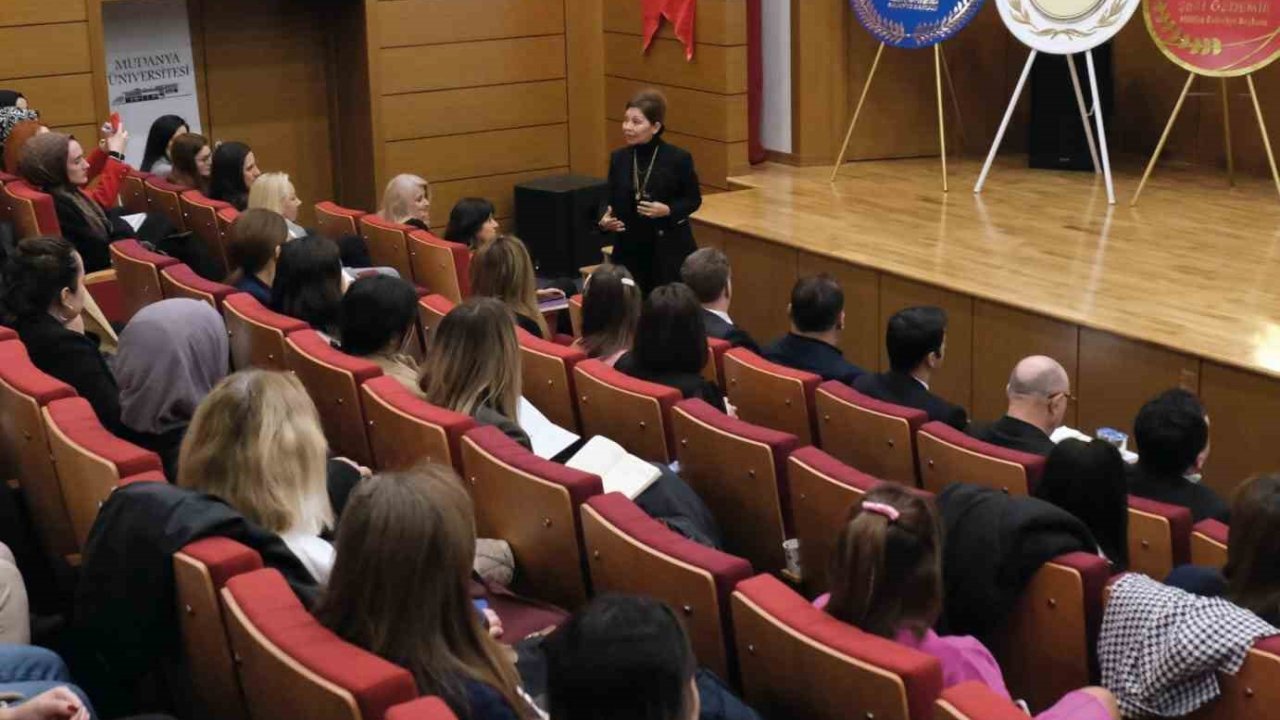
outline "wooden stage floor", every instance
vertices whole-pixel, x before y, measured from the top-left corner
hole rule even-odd
[[[1118,205],[1108,206],[1101,175],[1027,169],[1024,158],[1009,155],[996,164],[982,196],[971,193],[980,165],[975,159],[951,162],[951,192],[941,193],[938,158],[846,163],[836,184],[828,183],[830,167],[801,168],[768,163],[733,181],[749,189],[707,196],[696,218],[699,225],[717,228],[1110,333],[1272,377],[1280,377],[1280,196],[1267,178],[1244,177],[1231,189],[1223,171],[1159,167],[1136,209],[1128,205],[1141,168],[1120,168],[1116,177]]]

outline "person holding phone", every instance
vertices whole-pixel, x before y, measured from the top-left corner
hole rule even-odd
[[[638,93],[627,103],[622,128],[626,146],[612,152],[609,171],[609,203],[598,224],[602,231],[615,234],[612,261],[627,268],[645,293],[656,287],[680,280],[680,268],[685,258],[696,249],[688,217],[701,206],[700,187],[690,152],[662,140],[667,106],[665,97],[653,88]]]

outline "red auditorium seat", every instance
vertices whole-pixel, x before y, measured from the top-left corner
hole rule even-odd
[[[406,240],[413,281],[430,293],[443,295],[457,304],[470,295],[470,249],[465,245],[444,240],[427,231],[415,230],[408,233]]]
[[[181,263],[165,267],[159,274],[161,290],[165,298],[188,298],[202,301],[207,303],[220,313],[225,299],[236,292],[235,288],[202,278],[186,265]]]
[[[249,717],[238,677],[218,594],[230,578],[262,568],[261,556],[250,548],[224,537],[208,537],[189,544],[173,557],[175,597],[184,653],[186,675],[191,679],[190,716],[242,720]]]
[[[601,478],[538,457],[493,426],[481,426],[466,432],[462,442],[463,467],[475,504],[477,537],[502,538],[510,544],[518,562],[517,587],[522,593],[570,610],[582,605],[587,599],[578,509],[589,497],[602,494]]]
[[[174,184],[156,175],[151,175],[145,179],[143,183],[150,211],[162,214],[170,221],[179,233],[188,230],[179,197],[189,189],[185,186]]]
[[[792,521],[786,474],[787,458],[798,445],[796,436],[747,423],[731,417],[698,398],[679,402],[674,406],[671,417],[681,475],[705,502],[718,521],[727,551],[746,558],[760,571],[778,571],[786,567],[783,542],[791,537]]]
[[[1045,461],[1044,457],[1012,450],[978,440],[941,422],[928,422],[917,432],[916,441],[922,487],[938,495],[947,485],[958,482],[998,489],[1012,495],[1028,496],[1042,473]]]
[[[1143,573],[1157,580],[1162,580],[1176,567],[1191,561],[1191,550],[1192,514],[1187,508],[1130,495],[1128,499],[1128,542],[1130,571]]]
[[[223,311],[229,337],[233,367],[238,370],[254,367],[270,370],[286,370],[284,344],[287,333],[309,328],[305,322],[270,311],[247,293],[234,293],[224,300]]]
[[[728,340],[708,337],[708,344],[710,357],[702,372],[704,378],[721,388],[725,388],[724,375],[724,356],[732,347]]]
[[[383,471],[406,470],[424,461],[450,465],[462,472],[461,440],[463,435],[477,425],[471,417],[432,405],[410,391],[394,378],[384,375],[367,380],[361,387],[361,397],[375,468]]]
[[[314,205],[318,234],[336,240],[345,236],[360,235],[359,226],[359,219],[368,213],[361,210],[345,208],[329,201],[322,201]]]
[[[652,596],[665,602],[681,615],[699,664],[710,669],[723,678],[729,678],[731,649],[728,643],[730,628],[729,598],[737,583],[752,576],[752,567],[747,560],[700,545],[679,535],[648,515],[624,495],[616,492],[592,497],[581,508],[584,538],[594,593],[614,592]]]
[[[386,720],[458,720],[444,701],[437,697],[425,697],[390,708],[385,716]]]
[[[840,382],[828,381],[819,386],[815,395],[815,404],[818,421],[818,432],[822,448],[836,458],[873,476],[911,486],[919,486],[916,458],[916,433],[929,419],[923,410],[901,406],[871,398]]]
[[[160,279],[160,270],[180,262],[172,257],[152,252],[144,248],[137,240],[127,239],[114,242],[109,246],[112,265],[115,270],[123,298],[125,319],[130,319],[140,310],[148,305],[164,299]]]
[[[540,339],[522,329],[517,329],[521,356],[522,390],[524,396],[554,423],[575,432],[580,428],[576,410],[573,368],[587,357],[581,350]]]
[[[229,250],[231,234],[231,228],[238,216],[240,212],[233,207],[227,207],[219,210],[216,215],[220,241],[226,250],[228,266],[229,272],[235,268],[230,268],[230,261]]]
[[[1228,548],[1229,526],[1219,521],[1211,519],[1207,519],[1193,525],[1190,547],[1191,564],[1217,568],[1225,567],[1228,555]]]
[[[1246,717],[1252,720],[1275,720],[1280,717],[1280,635],[1257,640],[1239,671],[1233,676],[1223,674],[1219,675],[1221,695],[1209,705],[1189,716],[1193,720],[1239,720]]]
[[[411,673],[345,641],[321,625],[299,601],[279,571],[267,568],[231,577],[222,591],[229,635],[250,718],[306,718],[310,720],[381,720],[392,706],[412,701],[419,695]]]
[[[219,211],[233,208],[229,203],[208,198],[197,190],[187,190],[179,195],[179,204],[188,230],[192,231],[204,244],[212,257],[219,263],[223,275],[230,271],[226,249],[227,242],[219,225],[218,218]]]
[[[127,174],[122,178],[120,189],[121,204],[125,213],[130,214],[147,213],[149,209],[145,186],[146,181],[150,175],[130,167]]]
[[[0,185],[0,210],[4,210],[0,220],[8,220],[14,227],[16,238],[22,239],[44,235],[60,237],[61,233],[52,196],[31,187],[24,182],[19,181]]]
[[[674,458],[673,437],[670,428],[671,409],[681,398],[680,391],[670,387],[635,379],[597,360],[584,360],[574,366],[574,382],[583,437],[602,435],[617,442],[633,454],[653,462],[670,463]]]
[[[42,372],[32,364],[25,349],[14,334],[12,339],[0,343],[0,481],[18,479],[46,553],[51,557],[66,558],[78,552],[78,547],[50,453],[48,436],[42,414],[43,407],[57,400],[74,397],[76,393],[70,386]]]
[[[0,342],[19,339],[18,338],[17,332],[7,327],[0,326]]]
[[[768,362],[745,348],[734,348],[724,354],[724,367],[725,389],[730,402],[737,407],[738,417],[747,422],[768,427],[795,435],[803,446],[812,444],[816,435],[814,431],[814,393],[821,382],[820,376]]]
[[[852,506],[882,481],[846,465],[822,450],[810,446],[796,450],[787,458],[787,473],[795,531],[799,546],[804,587],[808,593],[815,596],[829,589],[827,569],[839,533],[848,520]]]
[[[360,234],[365,238],[373,265],[394,268],[402,278],[411,281],[414,277],[409,259],[408,244],[408,235],[415,229],[409,226],[391,222],[373,214],[359,217]]]
[[[428,343],[434,330],[448,313],[455,307],[455,303],[442,295],[433,294],[419,298],[418,307],[419,320],[421,324],[423,341]]]
[[[936,705],[935,720],[1028,720],[1027,714],[1018,707],[1011,704],[982,683],[977,681],[969,681],[945,690]]]
[[[20,177],[14,174],[1,170],[0,171],[0,184],[21,181]]]
[[[371,361],[349,355],[336,349],[315,330],[305,329],[288,334],[285,340],[285,367],[297,375],[317,407],[323,428],[333,454],[351,459],[365,466],[372,466],[373,460],[360,399],[360,384],[381,375],[381,368]]]
[[[101,504],[115,487],[130,479],[164,480],[161,463],[155,454],[115,437],[102,426],[89,403],[81,397],[53,400],[42,409],[48,434],[50,451],[77,546],[82,549]]]
[[[569,298],[568,305],[568,309],[574,338],[582,338],[582,306],[583,296],[580,294],[575,294]]]

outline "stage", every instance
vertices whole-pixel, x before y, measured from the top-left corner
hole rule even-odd
[[[1003,387],[1012,363],[1021,355],[1039,351],[1057,357],[1071,373],[1079,402],[1071,420],[1089,432],[1104,424],[1127,430],[1140,402],[1161,389],[1178,384],[1200,391],[1214,416],[1215,457],[1213,484],[1225,489],[1252,470],[1280,468],[1280,348],[1280,196],[1268,178],[1242,177],[1230,188],[1225,172],[1175,167],[1159,167],[1135,209],[1127,205],[1140,177],[1140,165],[1117,164],[1117,206],[1108,206],[1101,175],[1027,169],[1023,157],[1008,156],[997,162],[982,196],[971,193],[980,165],[975,159],[950,162],[950,193],[942,193],[938,158],[847,163],[834,184],[828,183],[831,167],[798,168],[768,163],[730,182],[741,190],[707,196],[694,222],[698,243],[724,246],[734,265],[735,293],[731,315],[763,342],[785,331],[787,294],[795,276],[821,271],[835,273],[846,287],[848,323],[842,347],[851,359],[870,368],[882,367],[883,320],[902,306],[924,302],[943,305],[951,315],[947,364],[934,387],[971,409],[977,419],[992,419],[1003,410]]]

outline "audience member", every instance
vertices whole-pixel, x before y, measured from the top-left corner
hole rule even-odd
[[[456,715],[474,720],[512,720],[539,717],[522,692],[513,658],[486,631],[471,597],[469,581],[476,549],[474,509],[470,495],[450,468],[429,464],[409,473],[375,475],[355,490],[337,534],[337,558],[326,593],[316,609],[317,619],[345,640],[408,670],[414,676],[419,694],[441,696]]]
[[[352,283],[341,301],[339,333],[342,350],[348,354],[365,358],[377,364],[387,376],[392,377],[417,395],[422,392],[418,384],[420,368],[410,352],[416,337],[417,294],[412,284],[402,279],[383,275],[375,275],[359,279]]]
[[[213,151],[207,139],[201,134],[185,133],[175,137],[170,150],[172,165],[172,169],[167,178],[168,182],[197,190],[204,194],[209,193]]]
[[[1099,440],[1089,441],[1068,438],[1057,444],[1048,455],[1042,476],[1033,488],[1033,495],[1070,513],[1086,524],[1097,543],[1100,554],[1111,562],[1114,568],[1121,571],[1128,566],[1128,526],[1126,472],[1120,453],[1113,445]]]
[[[625,267],[606,263],[597,267],[584,284],[582,302],[582,336],[574,343],[591,358],[598,359],[612,367],[632,347],[643,303],[639,287]]]
[[[174,140],[179,136],[191,132],[188,123],[180,116],[169,114],[158,117],[153,123],[149,131],[142,162],[140,168],[142,172],[164,177],[172,171],[171,151]]]
[[[92,707],[80,689],[70,684],[71,677],[64,660],[52,651],[38,646],[0,644],[0,695],[5,701],[0,703],[0,720],[90,720],[94,717]]]
[[[178,475],[179,486],[219,497],[251,522],[280,536],[320,585],[327,582],[333,563],[333,547],[319,536],[334,523],[334,514],[326,484],[326,442],[315,405],[295,375],[249,369],[229,376],[219,382],[197,408],[181,445]]]
[[[539,338],[547,339],[549,335],[547,323],[538,306],[539,292],[531,258],[523,242],[513,235],[500,235],[473,255],[470,266],[471,295],[479,297],[492,297],[501,301],[511,309],[520,328]]]
[[[11,645],[25,645],[31,642],[31,626],[30,603],[25,581],[18,564],[18,559],[7,544],[0,542],[0,648]],[[9,505],[14,502],[10,488],[2,488],[0,492],[0,519],[7,523],[11,520],[10,513],[19,513],[15,505]],[[14,529],[6,526],[5,531],[11,533]],[[14,518],[21,522],[21,518]]]
[[[231,226],[230,238],[227,250],[229,263],[232,269],[225,282],[241,291],[248,293],[265,306],[271,306],[272,288],[277,270],[277,262],[283,245],[289,240],[287,224],[280,214],[264,209],[249,209],[239,215]]]
[[[1002,696],[1009,697],[998,662],[981,642],[969,636],[939,636],[933,629],[943,609],[943,528],[935,503],[898,484],[885,483],[867,493],[854,507],[839,535],[830,564],[831,594],[824,606],[829,614],[862,630],[931,655],[941,663],[944,689],[968,681],[980,681]],[[1087,688],[1066,694],[1055,706],[1036,716],[1041,720],[1086,720],[1120,717],[1111,693],[1101,688]]]
[[[345,282],[338,246],[326,237],[308,236],[284,243],[280,248],[272,288],[270,309],[306,322],[314,329],[330,339],[336,334]]]
[[[1134,433],[1139,459],[1137,465],[1130,468],[1129,491],[1137,496],[1188,508],[1196,522],[1208,518],[1229,522],[1228,505],[1213,490],[1199,483],[1199,475],[1210,452],[1208,415],[1194,393],[1181,389],[1172,389],[1162,393],[1142,406],[1134,422]]]
[[[4,146],[3,170],[16,175],[19,166],[22,148],[26,141],[36,134],[49,130],[39,122],[39,114],[32,110],[21,110],[15,107],[0,108],[0,141]]]
[[[705,327],[701,317],[701,307],[692,291],[682,283],[673,283],[655,288],[644,301],[632,349],[616,361],[616,369],[639,379],[672,387],[680,391],[683,398],[701,398],[718,409],[728,411],[728,406],[721,389],[701,375],[703,368],[710,359]]]
[[[239,211],[247,210],[249,189],[261,174],[256,162],[256,158],[249,146],[240,142],[230,141],[219,144],[213,152],[211,170],[209,191],[208,195],[212,199],[229,203]]]
[[[704,247],[686,256],[680,271],[681,281],[691,289],[702,306],[702,316],[708,337],[726,340],[734,347],[744,347],[755,353],[760,354],[759,347],[746,331],[735,325],[728,313],[732,295],[732,281],[729,260],[722,250],[712,247]]]
[[[1050,435],[1063,424],[1068,405],[1073,399],[1070,393],[1070,380],[1065,370],[1057,361],[1045,356],[1030,356],[1019,361],[1013,370],[1006,388],[1008,407],[1006,414],[998,421],[971,431],[973,436],[986,442],[1018,451],[1047,456],[1054,447]]]
[[[22,110],[28,109],[28,100],[20,91],[7,90],[0,90],[0,108],[15,107]]]
[[[264,173],[254,182],[249,191],[248,209],[266,209],[277,213],[285,219],[291,239],[301,238],[309,233],[296,222],[301,202],[297,196],[294,186],[290,181],[288,174],[279,172]]]
[[[177,480],[179,447],[198,405],[229,371],[229,346],[226,328],[221,316],[206,302],[181,298],[164,300],[146,306],[133,316],[120,337],[119,349],[113,367],[120,389],[121,417],[125,438],[158,454],[170,481]]]
[[[459,200],[451,210],[444,238],[452,242],[468,245],[473,252],[481,249],[498,237],[500,225],[494,216],[495,209],[492,203],[483,198],[467,197]]]
[[[383,219],[395,223],[409,225],[421,230],[430,230],[430,204],[429,183],[421,177],[410,174],[401,174],[392,178],[385,188],[379,216]]]
[[[933,372],[940,368],[944,359],[948,318],[943,309],[931,306],[906,308],[894,314],[887,323],[886,345],[891,367],[889,372],[876,374],[868,373],[857,378],[853,384],[854,389],[873,398],[903,406],[925,410],[930,420],[943,422],[963,432],[968,426],[968,417],[964,408],[949,403],[931,392],[929,386]]]
[[[82,315],[88,294],[84,283],[85,269],[80,256],[69,242],[60,238],[37,237],[21,240],[9,261],[4,281],[4,306],[7,323],[16,329],[33,363],[43,371],[68,384],[93,407],[99,420],[109,431],[121,432],[120,392],[115,378],[100,351],[98,336],[86,332]]]
[[[83,189],[110,217],[122,214],[122,210],[118,207],[120,188],[129,168],[125,165],[123,152],[128,143],[129,137],[127,130],[104,124],[101,143],[91,148],[86,157],[88,182]],[[4,111],[0,109],[0,137],[4,137],[4,165],[7,172],[20,175],[21,161],[26,149],[26,143],[34,136],[50,132],[49,128],[39,122],[37,113],[30,111],[28,115],[31,119],[18,122],[5,136]]]
[[[820,375],[824,380],[835,380],[849,384],[865,373],[863,369],[846,361],[838,345],[845,323],[844,295],[839,282],[824,274],[799,279],[793,287],[788,311],[791,323],[791,332],[763,349],[763,356],[771,362]]]

